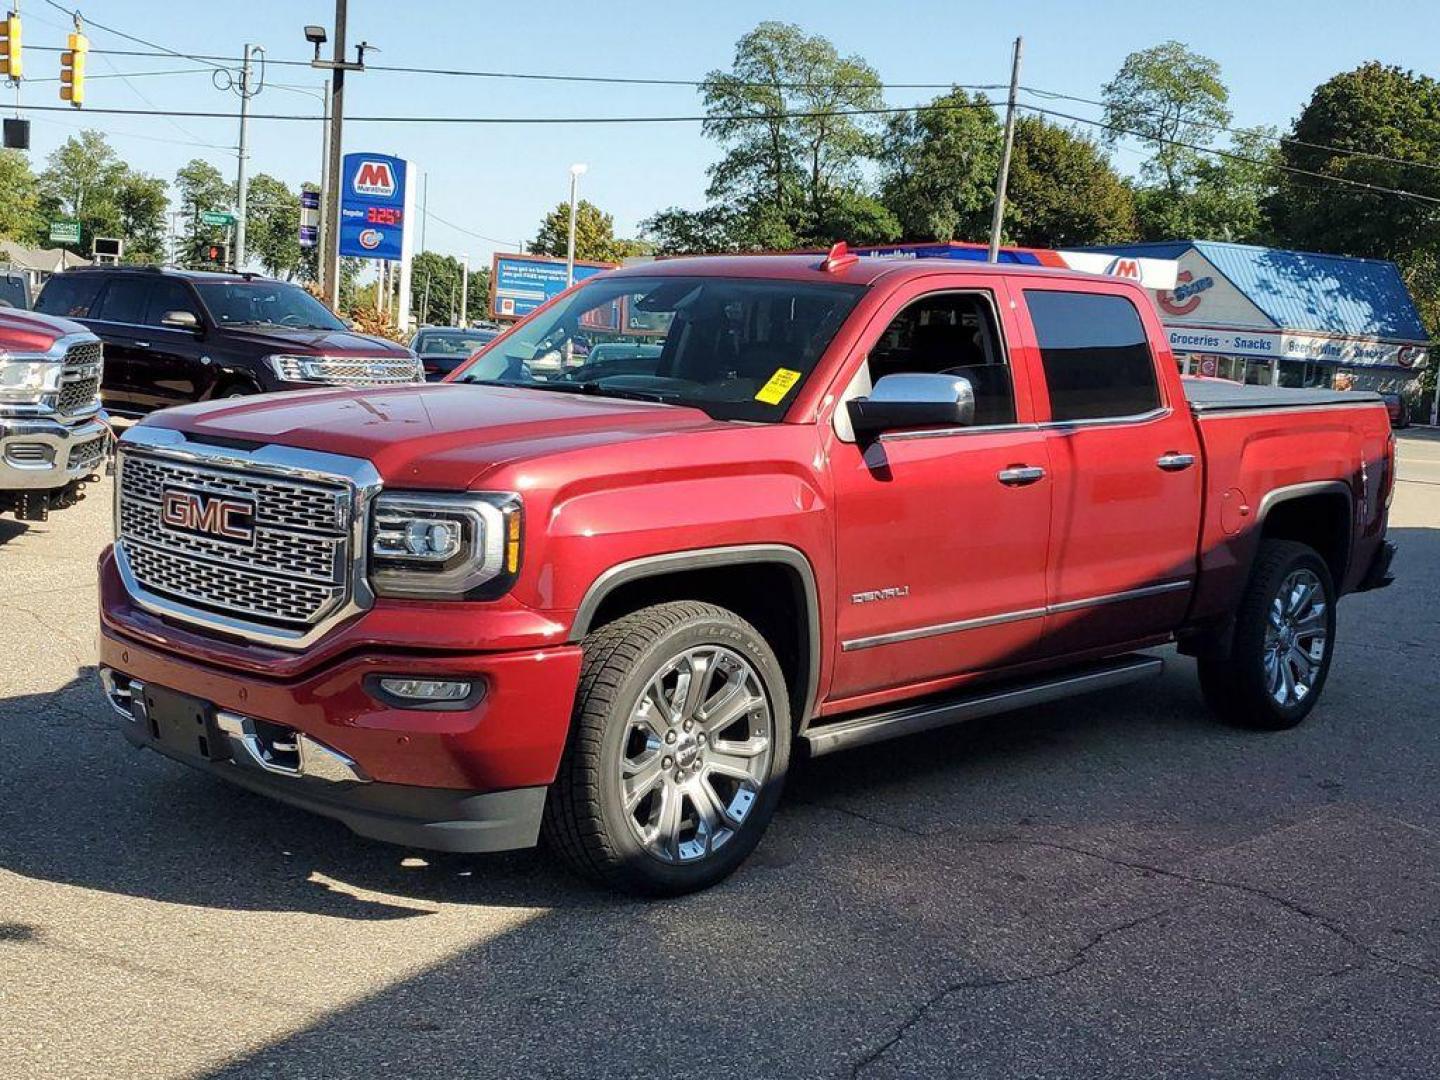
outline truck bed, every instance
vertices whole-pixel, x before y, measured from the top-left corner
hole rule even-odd
[[[1283,388],[1240,384],[1221,379],[1186,377],[1181,380],[1193,413],[1200,414],[1218,412],[1373,405],[1383,405],[1383,400],[1378,393],[1366,391],[1341,391],[1318,389]]]

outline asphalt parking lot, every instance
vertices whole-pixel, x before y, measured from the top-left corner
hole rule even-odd
[[[0,520],[0,1078],[269,1076],[1268,1077],[1440,1077],[1440,437],[1406,435],[1391,534],[1401,544],[1396,586],[1340,605],[1340,645],[1323,704],[1302,729],[1264,736],[1217,727],[1203,709],[1190,662],[1174,656],[1161,680],[798,766],[776,822],[752,863],[719,889],[678,901],[643,904],[598,893],[564,875],[542,852],[471,858],[398,851],[124,746],[94,681],[94,559],[109,534],[109,485],[42,527]]]

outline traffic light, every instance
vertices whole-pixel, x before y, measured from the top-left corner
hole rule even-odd
[[[85,35],[77,30],[68,36],[68,51],[61,54],[61,79],[60,98],[77,108],[83,106],[86,57],[89,47],[89,42]]]
[[[0,25],[0,77],[15,81],[21,80],[23,71],[21,21],[18,12],[11,10]]]

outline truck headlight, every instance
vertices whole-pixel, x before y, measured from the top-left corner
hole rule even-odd
[[[513,493],[382,493],[374,503],[369,537],[370,583],[378,596],[442,599],[490,599],[507,592],[518,574],[521,554],[521,499]]]
[[[62,365],[51,360],[0,351],[0,403],[19,404],[39,404],[43,394],[56,392],[58,379]]]
[[[304,382],[327,383],[335,381],[325,374],[323,365],[324,357],[312,356],[275,354],[264,358],[279,380],[287,382]]]

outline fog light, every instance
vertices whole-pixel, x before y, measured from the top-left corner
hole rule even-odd
[[[382,690],[396,699],[421,703],[434,702],[458,702],[470,697],[473,683],[466,681],[383,677],[378,681]]]

